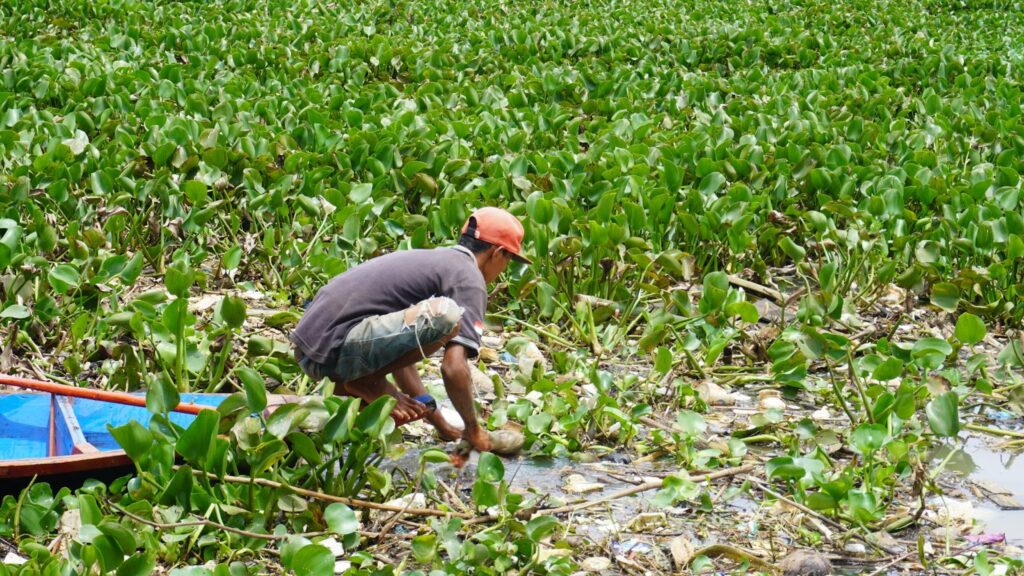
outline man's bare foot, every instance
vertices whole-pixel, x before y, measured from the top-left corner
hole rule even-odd
[[[429,410],[425,405],[399,391],[393,389],[388,392],[397,401],[392,411],[392,416],[400,422],[407,422],[418,419],[424,416]]]
[[[426,406],[401,392],[385,381],[377,382],[357,381],[340,384],[340,390],[347,395],[357,397],[367,403],[372,403],[385,393],[390,395],[397,400],[391,415],[400,422],[406,422],[418,419],[424,415],[429,410]]]

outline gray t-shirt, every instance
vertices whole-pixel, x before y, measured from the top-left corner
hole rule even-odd
[[[470,358],[478,355],[487,297],[486,284],[473,255],[467,248],[457,246],[431,249],[417,249],[394,252],[371,259],[335,277],[317,293],[290,337],[303,354],[319,364],[331,365],[335,360],[336,352],[352,328],[365,318],[403,310],[419,302],[435,296],[449,297],[464,309],[458,335],[451,341],[466,346]]]

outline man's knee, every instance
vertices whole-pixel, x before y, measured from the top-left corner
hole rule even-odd
[[[457,332],[458,327],[462,316],[462,310],[454,300],[446,297],[432,298],[432,302],[431,306],[436,312],[436,316],[440,321],[443,327],[448,329],[449,332],[453,330]]]
[[[447,334],[458,327],[462,314],[462,310],[455,301],[447,297],[434,297],[423,302],[420,313],[426,315],[437,328],[443,333]]]

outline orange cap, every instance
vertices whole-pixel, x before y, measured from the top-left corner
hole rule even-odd
[[[494,207],[485,207],[479,209],[472,214],[462,228],[462,234],[468,235],[482,241],[502,248],[516,260],[528,264],[532,264],[531,260],[523,255],[521,246],[524,234],[524,228],[521,222],[510,213],[502,209]]]

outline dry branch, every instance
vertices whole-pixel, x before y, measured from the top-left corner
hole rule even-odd
[[[351,507],[403,513],[414,516],[452,516],[466,519],[473,518],[471,514],[428,508],[414,508],[401,505],[392,505],[333,495],[297,487],[263,478],[253,478],[245,476],[236,476],[228,475],[220,476],[209,474],[209,479],[223,482],[245,484],[253,484],[276,489],[284,489],[289,490],[299,495],[323,501],[343,503]],[[205,475],[205,471],[193,470],[193,474],[199,476]]]
[[[786,305],[786,299],[784,295],[777,290],[746,280],[735,275],[728,275],[728,279],[729,283],[773,300],[777,304],[781,306]]]
[[[663,483],[662,479],[646,481],[641,484],[618,491],[598,499],[551,509],[539,510],[539,514],[559,514],[570,513],[593,507],[603,503],[662,487]],[[755,465],[750,464],[722,470],[689,478],[695,483],[739,475],[749,472],[754,469]]]

